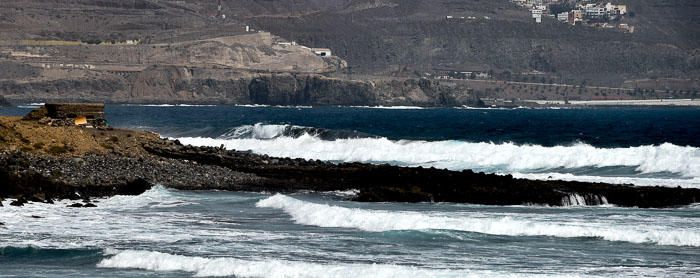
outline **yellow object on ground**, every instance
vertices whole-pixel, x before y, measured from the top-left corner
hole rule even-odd
[[[79,116],[75,118],[75,125],[86,125],[88,124],[87,119],[85,116]]]

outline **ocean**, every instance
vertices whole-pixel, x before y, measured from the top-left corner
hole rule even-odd
[[[568,207],[522,206],[491,206],[443,203],[362,203],[347,201],[355,192],[302,192],[287,194],[204,191],[180,191],[158,186],[139,196],[119,196],[97,200],[97,208],[83,209],[66,208],[66,202],[53,205],[32,203],[23,207],[0,207],[0,277],[191,277],[224,276],[247,277],[700,277],[700,204],[668,209],[621,208],[610,205],[582,206],[573,199]],[[188,144],[246,150],[267,155],[345,162],[387,163],[409,167],[423,166],[457,170],[466,169],[533,179],[557,179],[700,188],[700,108],[470,109],[466,108],[302,107],[135,105],[109,105],[106,112],[111,126],[149,130]],[[2,108],[0,115],[22,115],[35,105],[23,105],[17,108]]]

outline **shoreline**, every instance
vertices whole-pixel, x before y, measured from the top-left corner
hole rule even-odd
[[[448,106],[402,105],[381,104],[360,106],[356,105],[299,105],[293,104],[287,105],[222,103],[212,102],[160,102],[154,101],[141,103],[137,102],[107,102],[106,104],[111,105],[144,107],[161,107],[165,108],[174,107],[204,107],[227,106],[246,108],[326,108],[331,107],[348,108],[371,109],[428,109],[443,108],[447,109],[451,108],[456,109],[488,109],[492,108],[503,109],[545,109],[549,108],[553,109],[568,108],[608,108],[633,107],[688,108],[700,107],[700,99],[644,99],[640,100],[591,100],[577,101],[555,100],[524,100],[506,105],[502,104],[498,104],[479,106],[467,106],[469,105]],[[43,103],[36,100],[14,100],[5,107],[21,109],[34,109],[40,107]],[[84,101],[76,101],[80,103]]]
[[[82,200],[87,206],[91,198],[118,195],[137,195],[157,184],[176,189],[191,190],[218,190],[286,193],[304,190],[318,192],[356,189],[361,192],[352,200],[366,202],[446,202],[491,205],[512,205],[535,204],[554,206],[570,205],[574,199],[580,205],[595,205],[608,204],[626,207],[643,207],[656,208],[688,205],[700,201],[700,189],[641,186],[550,180],[545,181],[517,179],[510,175],[476,173],[470,170],[454,171],[431,168],[415,168],[357,163],[333,163],[314,160],[279,158],[220,148],[184,146],[179,142],[161,138],[156,134],[143,131],[118,129],[87,129],[73,126],[51,127],[13,117],[0,117],[0,184],[6,184],[0,190],[0,198],[14,198],[16,206],[28,202],[51,202],[56,199]]]
[[[554,100],[526,100],[526,102],[532,102],[541,105],[561,105],[569,107],[584,107],[588,106],[599,107],[633,107],[637,106],[648,107],[700,107],[700,99],[645,99],[641,100],[598,100],[576,101]]]

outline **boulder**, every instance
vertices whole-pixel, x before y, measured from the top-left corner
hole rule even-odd
[[[15,200],[10,203],[11,206],[22,206],[28,202],[25,198],[20,198],[16,200]]]

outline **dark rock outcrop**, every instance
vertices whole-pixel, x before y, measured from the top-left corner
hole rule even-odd
[[[11,154],[3,153],[0,157],[0,184],[4,184],[0,189],[0,196],[18,198],[15,202],[25,203],[29,201],[40,202],[48,202],[53,199],[79,199],[85,196],[138,195],[151,188],[152,184],[142,179],[123,176],[111,179],[108,184],[100,184],[94,180],[84,180],[77,182],[69,178],[70,173],[63,173],[56,169],[61,166],[65,167],[65,161],[58,159],[33,157],[18,153]],[[109,170],[93,171],[93,178],[102,175],[109,175]],[[41,167],[41,162],[53,164],[54,170]],[[78,173],[82,169],[74,169],[74,173]]]
[[[75,206],[89,207],[91,197],[141,194],[155,184],[186,190],[214,189],[236,191],[271,192],[292,192],[301,190],[328,191],[358,189],[357,201],[374,202],[447,202],[499,205],[541,204],[554,206],[611,204],[628,207],[669,207],[686,205],[700,201],[700,189],[690,189],[663,187],[646,187],[579,182],[526,180],[492,174],[478,173],[469,170],[457,171],[352,163],[335,164],[319,161],[271,157],[248,152],[230,151],[220,148],[183,146],[173,141],[156,139],[143,142],[142,149],[148,154],[135,157],[115,154],[83,154],[80,158],[14,151],[0,152],[0,198],[16,198],[10,205],[21,205],[27,202],[49,202],[55,199],[83,200]]]
[[[393,201],[408,202],[449,202],[497,205],[543,204],[555,206],[565,205],[572,195],[592,196],[586,204],[600,204],[592,201],[604,198],[610,203],[621,206],[654,207],[667,207],[685,205],[700,201],[700,190],[662,187],[644,187],[595,183],[556,181],[543,181],[515,179],[511,176],[501,176],[493,174],[478,173],[468,170],[458,172],[438,169],[408,168],[386,165],[373,165],[357,163],[335,164],[325,162],[294,159],[275,158],[242,152],[229,151],[213,148],[170,145],[165,145],[144,147],[155,155],[176,159],[186,159],[204,164],[222,166],[240,172],[253,174],[262,178],[251,184],[242,184],[240,189],[250,191],[263,191],[282,192],[300,190],[310,190],[321,191],[359,189],[358,201],[379,202]]]
[[[18,199],[11,202],[10,201],[10,206],[22,206],[27,203],[27,200],[24,198],[18,198]]]

